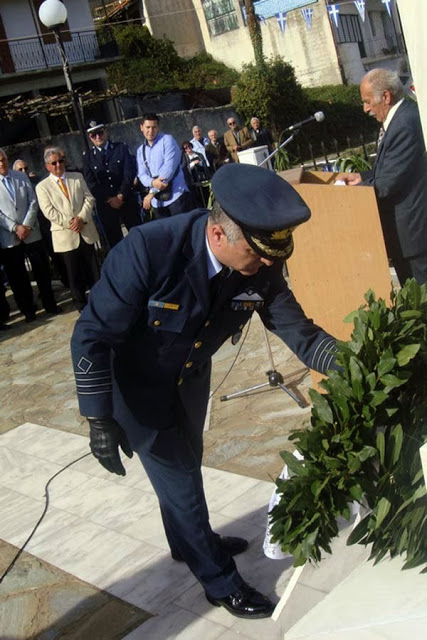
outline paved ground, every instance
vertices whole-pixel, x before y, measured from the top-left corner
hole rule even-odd
[[[213,395],[205,439],[204,466],[271,482],[282,468],[279,451],[289,447],[288,436],[290,431],[306,423],[309,418],[309,408],[301,409],[282,389],[269,387],[248,396],[221,402],[219,396],[267,381],[266,372],[271,366],[260,323],[255,317],[245,338],[237,346],[225,345],[215,357],[212,385]],[[87,425],[78,412],[69,353],[69,340],[77,315],[71,308],[66,292],[58,283],[56,290],[64,312],[61,316],[49,318],[41,311],[33,324],[26,325],[17,312],[13,314],[11,331],[1,333],[0,363],[2,374],[0,385],[0,402],[2,409],[0,433],[5,433],[28,422],[75,434],[87,435]],[[133,608],[128,604],[28,554],[24,554],[0,587],[0,611],[10,622],[10,616],[17,621],[13,636],[0,636],[1,640],[69,638],[115,640],[123,637],[149,616],[139,607]],[[288,386],[301,400],[306,402],[310,379],[308,372],[280,341],[271,336],[271,345],[275,366],[283,375]],[[7,566],[15,551],[12,545],[1,546],[1,571]],[[20,626],[19,612],[24,607],[33,612],[25,632]]]

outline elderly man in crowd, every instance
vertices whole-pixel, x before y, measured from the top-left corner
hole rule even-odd
[[[181,150],[172,135],[161,133],[159,129],[159,116],[153,113],[148,113],[143,116],[140,126],[141,131],[145,138],[143,144],[138,148],[137,153],[138,179],[148,192],[143,199],[143,209],[149,211],[154,208],[154,218],[163,218],[186,212],[190,209],[192,200],[181,165]]]
[[[61,253],[66,267],[71,293],[75,307],[80,312],[86,304],[86,289],[92,287],[99,277],[99,271],[95,255],[94,244],[99,238],[92,216],[94,200],[81,173],[65,171],[65,165],[66,159],[64,150],[59,147],[49,147],[45,150],[44,157],[45,165],[50,175],[36,185],[36,192],[42,213],[50,220],[53,245],[55,252]]]
[[[18,307],[25,317],[27,324],[35,319],[36,307],[34,303],[31,284],[25,264],[25,257],[29,258],[33,274],[39,290],[43,306],[48,314],[59,314],[61,310],[56,303],[52,289],[48,256],[44,247],[37,219],[38,204],[32,185],[25,172],[10,170],[8,158],[5,152],[0,148],[0,260],[3,265]]]
[[[250,133],[252,138],[254,142],[254,147],[264,146],[264,145],[268,147],[268,151],[271,152],[273,151],[273,139],[271,134],[269,130],[261,127],[259,118],[255,116],[251,118],[250,125]]]
[[[192,143],[194,151],[201,154],[204,158],[207,165],[209,168],[209,160],[206,153],[206,147],[209,143],[209,139],[203,135],[202,130],[199,125],[195,125],[192,129],[193,137],[190,141]]]
[[[228,117],[227,124],[230,129],[224,133],[224,143],[234,162],[239,163],[238,152],[249,148],[253,146],[253,140],[247,127],[239,127],[235,118],[233,117]]]
[[[91,451],[103,466],[113,473],[125,475],[118,446],[129,456],[137,452],[157,494],[172,559],[185,561],[202,586],[210,603],[242,618],[263,618],[272,615],[274,603],[246,583],[238,571],[233,556],[246,550],[248,542],[240,537],[222,537],[211,529],[202,480],[203,427],[209,398],[211,357],[226,340],[242,330],[256,310],[266,327],[280,337],[306,365],[323,373],[334,367],[334,338],[306,317],[283,279],[283,262],[293,251],[292,229],[310,218],[310,211],[293,187],[274,173],[256,166],[232,164],[220,168],[211,179],[215,200],[212,211],[197,209],[183,216],[160,220],[135,228],[109,255],[104,263],[101,279],[92,292],[87,306],[76,325],[72,340],[72,350],[80,410],[89,420]]]
[[[137,196],[133,189],[133,184],[136,177],[136,160],[130,153],[126,144],[109,140],[105,125],[94,121],[90,121],[87,130],[91,145],[89,151],[83,153],[83,173],[90,191],[95,198],[98,217],[110,248],[119,242],[123,237],[121,226],[122,222],[128,230],[142,222]]]
[[[227,164],[231,161],[231,157],[225,146],[224,142],[218,138],[218,132],[213,129],[208,132],[209,143],[206,147],[206,153],[209,160],[210,166],[213,173],[218,169],[225,164]]]
[[[375,190],[387,252],[394,266],[401,285],[409,278],[414,277],[420,284],[427,281],[427,160],[424,140],[418,108],[413,101],[405,100],[403,87],[397,73],[379,67],[367,73],[362,80],[360,90],[364,112],[373,117],[382,125],[380,130],[378,150],[373,170],[354,174],[341,174],[337,177],[344,180],[348,185],[372,185]]]

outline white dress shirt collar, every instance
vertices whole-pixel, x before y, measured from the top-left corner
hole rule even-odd
[[[385,131],[386,131],[392,119],[400,105],[403,103],[404,99],[403,98],[397,102],[389,111],[383,124],[383,127]]]

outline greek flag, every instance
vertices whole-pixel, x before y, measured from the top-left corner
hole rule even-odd
[[[286,12],[278,12],[280,13],[276,13],[275,16],[278,22],[282,35],[285,31],[286,23]]]
[[[354,3],[356,7],[363,22],[365,21],[365,0],[354,0]]]
[[[393,17],[391,15],[391,0],[382,0],[382,5],[383,3],[386,7],[389,17]]]
[[[334,24],[335,24],[336,28],[338,28],[338,24],[339,6],[338,4],[330,4],[332,5],[328,5],[328,10],[331,20],[333,20]]]
[[[301,12],[305,22],[308,29],[309,30],[311,30],[312,24],[313,9],[311,8],[307,8],[309,9],[302,9]]]

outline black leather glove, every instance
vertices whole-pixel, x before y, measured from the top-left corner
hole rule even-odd
[[[101,465],[111,472],[122,476],[126,475],[126,471],[122,463],[119,452],[119,446],[130,459],[134,455],[125,433],[115,419],[111,418],[87,418],[90,426],[90,449],[95,458],[97,458]]]

